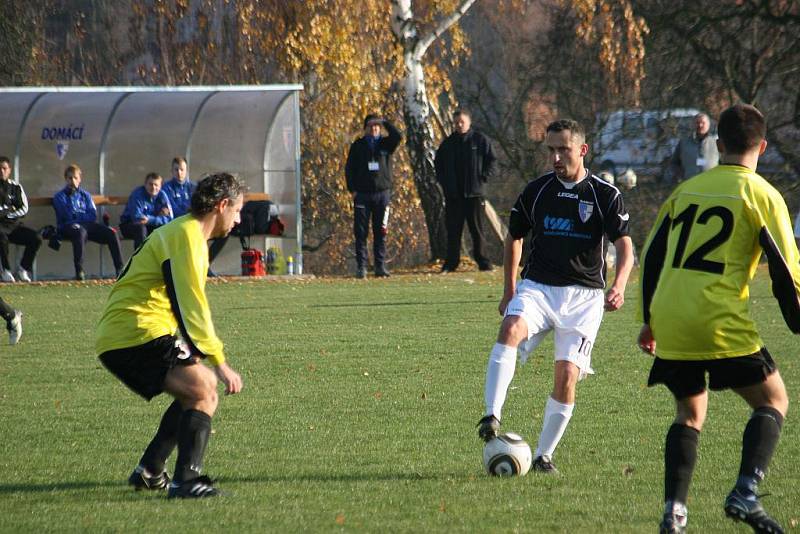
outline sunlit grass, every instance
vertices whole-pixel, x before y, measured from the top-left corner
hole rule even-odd
[[[564,476],[499,480],[483,475],[475,424],[482,414],[485,364],[499,324],[496,308],[501,291],[501,273],[465,273],[443,276],[406,274],[386,280],[233,281],[209,285],[217,329],[225,342],[230,363],[244,375],[245,392],[221,401],[205,466],[228,496],[206,502],[169,502],[161,495],[132,492],[124,483],[169,401],[163,396],[148,404],[131,394],[100,366],[93,352],[92,332],[109,288],[95,285],[0,286],[3,298],[25,311],[25,333],[19,346],[0,345],[0,432],[4,449],[0,462],[0,531],[216,531],[513,532],[654,532],[662,509],[662,443],[674,411],[666,388],[645,388],[650,359],[635,350],[635,281],[622,311],[606,315],[592,358],[597,375],[579,385],[577,410],[554,459]],[[713,394],[690,498],[690,527],[696,532],[748,531],[724,519],[721,504],[737,473],[741,435],[749,410],[731,393]],[[552,343],[548,340],[515,376],[502,425],[535,443],[552,378]],[[767,483],[765,505],[789,530],[800,518],[800,427],[790,413]],[[780,366],[792,398],[800,389],[797,339],[787,331],[762,272],[752,293],[763,337]]]

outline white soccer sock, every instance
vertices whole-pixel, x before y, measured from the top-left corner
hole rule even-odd
[[[485,404],[486,410],[485,415],[493,415],[500,421],[502,408],[506,398],[508,388],[515,372],[517,348],[495,343],[490,354],[487,368],[485,388]]]
[[[564,433],[574,410],[574,404],[563,404],[549,397],[547,401],[543,420],[543,424],[534,458],[541,456],[546,456],[551,459],[555,449]]]

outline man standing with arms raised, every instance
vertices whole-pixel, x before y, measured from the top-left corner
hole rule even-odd
[[[352,143],[347,158],[345,169],[347,187],[353,198],[354,208],[354,231],[356,262],[356,278],[365,279],[368,260],[367,247],[367,238],[371,221],[373,231],[373,248],[374,272],[377,277],[386,277],[390,275],[385,263],[386,249],[385,243],[386,222],[391,198],[392,178],[392,156],[402,139],[400,132],[390,121],[369,113],[364,120],[364,135]],[[381,127],[386,129],[388,136],[382,136]]]

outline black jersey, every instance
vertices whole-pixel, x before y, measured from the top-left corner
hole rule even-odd
[[[594,288],[604,288],[606,271],[604,255],[604,234],[611,243],[628,234],[628,216],[620,190],[592,174],[569,189],[551,172],[529,183],[515,203],[510,216],[509,232],[514,239],[522,239],[532,233],[531,250],[522,273],[523,278],[554,286],[579,285]]]

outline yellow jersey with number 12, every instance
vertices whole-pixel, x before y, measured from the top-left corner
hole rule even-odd
[[[788,210],[780,193],[753,170],[737,165],[721,165],[680,184],[662,206],[642,252],[639,318],[651,327],[656,341],[656,356],[670,360],[704,360],[735,357],[753,354],[763,346],[750,312],[749,285],[755,273],[763,250],[768,260],[773,293],[791,330],[800,333],[800,255],[796,246]]]

